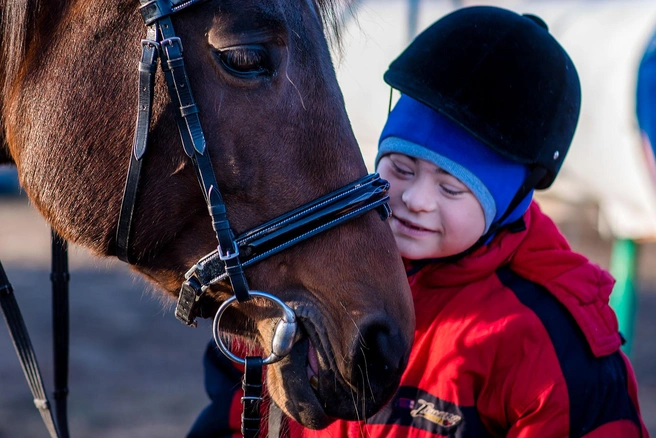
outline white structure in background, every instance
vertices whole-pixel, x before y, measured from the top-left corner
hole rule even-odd
[[[601,219],[614,237],[630,239],[656,239],[656,178],[651,175],[641,145],[635,113],[635,95],[637,68],[648,39],[656,27],[656,3],[652,0],[560,1],[498,1],[493,3],[521,13],[533,13],[543,18],[554,35],[571,56],[581,78],[583,99],[580,120],[573,144],[559,177],[549,191],[549,195],[571,204],[592,202],[599,206]],[[349,22],[344,33],[344,55],[336,61],[337,72],[353,127],[368,167],[372,170],[378,139],[387,115],[390,89],[381,78],[390,63],[408,44],[408,19],[411,2],[407,0],[365,0],[357,3],[357,17]],[[470,1],[420,0],[417,28],[420,32],[440,17],[452,11],[455,4],[472,5]]]

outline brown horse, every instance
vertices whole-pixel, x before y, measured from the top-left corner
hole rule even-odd
[[[184,55],[217,179],[236,235],[364,176],[366,170],[347,117],[326,40],[338,10],[337,0],[211,0],[175,14],[173,24],[184,45]],[[36,208],[61,235],[103,257],[116,255],[116,229],[131,148],[137,100],[137,63],[145,28],[135,0],[1,0],[0,62],[2,123],[0,161],[15,163],[22,186]],[[297,312],[301,329],[290,355],[267,369],[268,391],[287,414],[310,428],[324,427],[331,417],[354,419],[373,414],[392,395],[403,371],[412,339],[414,316],[407,280],[390,229],[373,211],[245,269],[251,288],[275,294]],[[148,156],[143,168],[130,246],[136,260],[132,267],[174,297],[187,269],[217,244],[192,165],[182,149],[162,72],[157,75]],[[239,306],[230,314],[229,329],[265,349],[271,344],[273,317],[261,304]],[[319,357],[318,385],[309,385],[307,370],[309,342]],[[232,293],[223,285],[211,289],[214,310]]]

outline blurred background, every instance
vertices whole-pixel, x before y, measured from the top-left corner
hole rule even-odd
[[[538,202],[555,220],[574,248],[613,273],[618,281],[611,300],[628,343],[623,347],[632,360],[637,375],[642,413],[651,434],[656,435],[656,316],[656,177],[653,148],[656,143],[656,3],[652,0],[545,0],[539,1],[359,0],[344,12],[341,49],[334,50],[335,65],[351,122],[368,168],[372,170],[378,139],[389,109],[390,90],[381,77],[389,64],[419,32],[445,14],[459,7],[481,4],[494,5],[542,17],[573,60],[581,77],[583,97],[581,117],[574,142],[558,179],[552,188],[537,196]],[[71,339],[69,420],[72,437],[182,437],[208,401],[203,391],[202,354],[212,332],[206,320],[196,330],[185,327],[173,317],[173,305],[122,263],[93,257],[83,249],[71,247]],[[52,389],[49,228],[20,192],[14,169],[0,166],[0,258],[12,283],[38,355],[46,384]],[[0,438],[47,436],[15,356],[6,328],[0,328]]]

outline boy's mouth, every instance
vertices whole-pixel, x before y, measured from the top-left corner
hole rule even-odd
[[[420,225],[410,221],[406,220],[403,219],[396,216],[392,217],[397,220],[400,224],[407,228],[411,230],[422,232],[427,232],[431,233],[436,231],[429,229],[425,228]]]

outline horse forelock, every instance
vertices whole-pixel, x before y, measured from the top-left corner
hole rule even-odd
[[[326,31],[326,37],[331,46],[341,52],[341,31],[347,18],[352,14],[352,7],[356,2],[356,0],[315,0],[319,8],[325,31]]]

